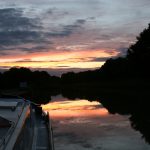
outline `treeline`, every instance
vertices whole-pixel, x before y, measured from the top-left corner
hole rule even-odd
[[[20,68],[16,68],[14,67],[10,69],[9,70],[4,72],[5,73],[0,73],[0,88],[2,89],[6,89],[22,87],[27,88],[35,88],[53,87],[58,85],[60,81],[60,78],[58,77],[49,75],[46,71],[31,71],[30,69],[22,67]]]

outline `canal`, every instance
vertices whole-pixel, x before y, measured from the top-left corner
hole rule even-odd
[[[150,150],[150,147],[145,141],[140,133],[140,132],[134,130],[131,126],[129,119],[130,116],[128,115],[110,114],[107,109],[103,107],[101,103],[97,101],[93,101],[91,102],[85,99],[79,99],[73,100],[65,98],[60,95],[53,97],[52,98],[51,102],[43,106],[44,110],[49,112],[52,120],[54,139],[55,150]]]

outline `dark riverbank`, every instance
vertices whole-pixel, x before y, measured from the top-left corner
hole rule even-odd
[[[72,99],[79,98],[85,98],[89,100],[94,100],[98,99],[103,96],[109,96],[113,97],[115,95],[123,97],[130,96],[135,96],[138,94],[142,95],[145,97],[149,97],[150,83],[150,78],[124,78],[112,80],[112,79],[105,80],[101,80],[85,82],[80,82],[65,83],[60,80],[62,79],[57,80],[57,83],[50,78],[49,77],[45,80],[43,81],[42,79],[46,76],[42,77],[41,76],[41,80],[38,80],[38,76],[37,79],[27,83],[26,87],[21,87],[19,83],[21,82],[19,80],[14,81],[15,83],[14,85],[11,81],[10,83],[10,87],[8,83],[4,88],[1,84],[0,93],[2,95],[9,95],[20,96],[35,102],[38,103],[47,103],[50,101],[51,97],[56,95],[61,94],[65,97],[68,97]],[[13,76],[12,75],[11,80],[13,80]],[[131,100],[134,101],[134,99]]]
[[[51,97],[56,95],[61,94],[65,97],[68,97],[73,99],[78,98],[85,98],[90,99],[90,97],[94,100],[98,98],[99,98],[99,96],[107,95],[114,96],[112,95],[125,96],[135,96],[138,94],[145,96],[143,97],[149,96],[150,83],[149,79],[127,79],[125,80],[106,81],[96,82],[83,83],[69,84],[60,84],[56,86],[51,85],[49,86],[39,86],[41,85],[34,86],[30,86],[27,88],[20,88],[6,89],[2,89],[0,90],[2,95],[11,95],[20,96],[28,99],[35,102],[40,103],[46,103],[50,101]]]

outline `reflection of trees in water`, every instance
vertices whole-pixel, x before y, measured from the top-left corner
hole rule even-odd
[[[46,104],[50,102],[51,98],[51,96],[55,96],[59,94],[60,94],[60,89],[55,89],[47,88],[49,89],[44,88],[36,87],[38,88],[34,88],[27,91],[27,92],[20,95],[21,97],[25,97],[24,98],[39,104]]]
[[[26,99],[27,99],[36,103],[42,104],[40,103],[44,104],[49,103],[49,102],[51,99],[51,95],[50,91],[38,90],[34,90],[32,91],[28,91],[30,92],[20,95],[23,97]]]
[[[148,142],[150,145],[150,120],[149,115],[150,117],[149,100],[150,95],[148,92],[142,91],[136,91],[132,92],[131,90],[127,92],[120,91],[118,92],[104,92],[92,89],[81,89],[83,90],[76,89],[72,90],[63,90],[62,93],[63,96],[68,98],[70,99],[74,99],[78,98],[83,99],[88,99],[89,101],[98,100],[109,112],[113,114],[117,113],[123,115],[130,115],[129,119],[131,123],[132,128],[133,128],[136,130],[140,131],[140,132],[147,143]]]
[[[131,122],[131,126],[136,130],[141,132],[140,133],[142,134],[142,136],[146,141],[147,142],[150,144],[150,120],[148,115],[150,114],[144,113],[141,114],[143,115],[139,114],[132,114],[130,118],[129,118]]]
[[[133,128],[141,133],[143,138],[150,144],[150,117],[149,119],[150,112],[148,98],[148,96],[140,95],[142,94],[136,94],[138,95],[131,96],[117,97],[116,95],[116,99],[111,99],[111,97],[110,95],[110,99],[105,99],[105,97],[101,98],[100,102],[107,108],[110,113],[126,114],[128,114],[130,115],[129,119],[131,123],[132,128]]]

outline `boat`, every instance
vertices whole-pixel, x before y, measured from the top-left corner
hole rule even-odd
[[[43,111],[41,106],[23,98],[19,97],[18,97],[5,96],[0,98],[0,150],[50,150],[54,150],[54,145],[53,140],[51,123],[49,115],[50,114]]]

